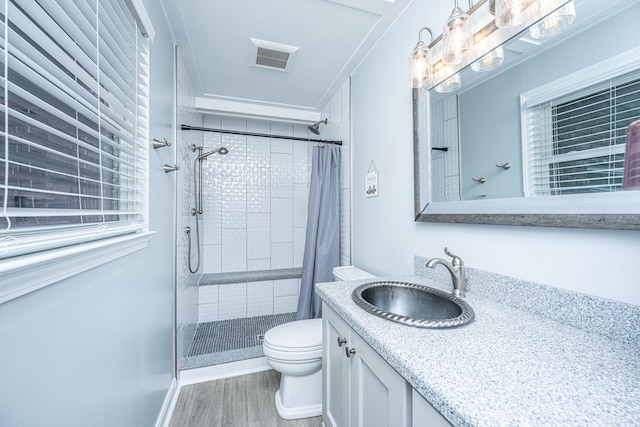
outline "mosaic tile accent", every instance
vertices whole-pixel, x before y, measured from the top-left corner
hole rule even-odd
[[[262,341],[258,339],[258,335],[263,335],[270,329],[276,326],[295,320],[295,313],[282,313],[284,314],[251,317],[234,319],[203,323],[199,324],[197,329],[188,356],[196,356],[209,353],[222,352],[256,346],[262,346]]]

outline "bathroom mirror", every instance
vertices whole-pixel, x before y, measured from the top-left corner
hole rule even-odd
[[[434,90],[414,89],[413,98],[415,194],[415,221],[622,229],[640,229],[640,190],[621,190],[626,125],[640,118],[640,34],[636,29],[640,18],[640,0],[621,0],[604,3],[594,0],[574,0],[576,19],[569,28],[551,38],[535,39],[527,28],[503,43],[504,60],[500,66],[487,72],[475,72],[470,65],[459,73],[462,86],[454,92],[441,93]],[[611,144],[605,148],[592,145],[603,126],[589,134],[573,128],[570,139],[577,143],[558,142],[560,115],[565,114],[573,123],[586,116],[574,105],[581,105],[595,93],[598,97],[605,92],[625,105],[621,107],[610,107],[614,117]],[[608,163],[608,176],[595,176],[590,163]],[[549,135],[557,144],[552,148],[541,145],[539,134]],[[565,155],[549,161],[549,150]],[[595,148],[591,154],[584,156],[582,147]],[[532,155],[543,150],[544,155]]]

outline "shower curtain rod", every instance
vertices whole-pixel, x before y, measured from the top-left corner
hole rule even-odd
[[[199,127],[192,126],[181,124],[181,130],[188,130],[210,132],[229,134],[247,136],[261,137],[302,141],[322,143],[327,144],[342,145],[342,141],[316,139],[310,138],[294,137],[278,135],[274,135],[259,133],[248,132],[228,130],[211,128]]]

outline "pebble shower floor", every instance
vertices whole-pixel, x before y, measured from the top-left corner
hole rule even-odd
[[[184,360],[183,369],[190,369],[258,357],[262,357],[262,337],[270,328],[295,320],[295,313],[285,313],[283,314],[269,315],[246,318],[230,319],[198,324],[188,357]]]

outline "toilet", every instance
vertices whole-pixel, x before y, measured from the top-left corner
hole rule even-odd
[[[322,415],[322,319],[305,319],[291,322],[277,326],[266,332],[263,341],[263,353],[269,364],[273,369],[281,373],[280,387],[275,396],[276,409],[280,417],[284,419],[297,419]],[[351,265],[333,268],[333,276],[338,281],[367,279],[376,277]]]

